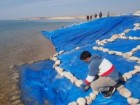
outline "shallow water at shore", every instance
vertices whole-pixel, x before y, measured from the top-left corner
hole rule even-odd
[[[42,59],[48,59],[52,55],[55,53],[55,49],[51,43],[45,38],[41,35],[41,31],[44,30],[52,30],[69,25],[76,22],[69,22],[67,21],[63,22],[55,21],[57,22],[48,21],[50,22],[40,21],[23,21],[19,20],[21,21],[0,21],[0,60],[1,58],[0,65],[0,105],[10,105],[9,99],[10,87],[11,83],[10,82],[10,67],[14,65],[17,65],[27,63],[33,61],[38,61]]]

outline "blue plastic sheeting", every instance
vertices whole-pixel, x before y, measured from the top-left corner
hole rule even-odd
[[[114,17],[99,19],[83,24],[79,25],[75,25],[72,27],[61,29],[54,31],[51,32],[43,31],[44,36],[51,40],[56,48],[57,51],[63,50],[67,51],[72,49],[78,46],[84,46],[88,44],[91,44],[95,42],[95,40],[100,39],[109,38],[111,35],[120,33],[124,31],[126,29],[130,28],[130,29],[134,27],[134,25],[132,25],[136,22],[139,22],[139,17],[131,16],[122,16],[120,17]]]
[[[130,31],[130,32],[126,34],[126,36],[130,36],[134,37],[140,35],[140,30],[136,30],[134,31]]]
[[[111,50],[119,51],[124,52],[128,52],[132,50],[134,48],[139,44],[140,44],[140,40],[134,40],[136,41],[132,40],[121,39],[117,39],[117,40],[111,43],[109,43],[104,46],[105,48],[109,48]],[[140,35],[140,34],[139,33],[139,35]],[[118,44],[119,43],[121,44]]]
[[[21,82],[22,98],[23,102],[24,100],[25,105],[44,105],[45,103],[45,101],[49,101],[50,104],[57,105],[67,105],[69,101],[70,102],[77,99],[77,97],[81,96],[85,96],[86,94],[82,93],[84,92],[78,88],[74,85],[67,79],[59,76],[53,68],[53,66],[54,62],[50,60],[46,60],[44,61],[40,61],[29,65],[29,64],[24,65],[17,68],[22,72],[20,72],[21,76]],[[72,92],[77,93],[75,96]],[[89,92],[91,91],[90,89]]]
[[[57,51],[65,50],[65,52],[57,57],[63,62],[60,65],[61,67],[70,72],[79,79],[85,79],[88,72],[87,64],[79,60],[79,57],[82,51],[87,50],[94,54],[98,54],[108,59],[113,62],[117,70],[122,74],[130,71],[134,69],[134,66],[138,64],[134,61],[130,61],[122,57],[101,52],[102,51],[93,50],[92,47],[96,45],[95,41],[98,39],[110,38],[114,34],[118,34],[124,32],[124,30],[129,28],[132,29],[134,28],[134,23],[140,22],[140,17],[130,16],[121,16],[119,17],[114,17],[99,19],[78,25],[73,25],[72,27],[68,27],[49,32],[43,31],[43,35],[52,41]],[[21,74],[21,82],[22,98],[25,104],[26,105],[44,105],[47,100],[49,101],[50,105],[68,105],[69,102],[75,101],[80,97],[84,97],[88,95],[92,90],[90,89],[86,92],[83,91],[70,82],[67,78],[61,77],[53,68],[54,61],[46,60],[45,61],[41,61],[31,64],[24,65],[19,67]],[[118,39],[112,43],[108,43],[103,47],[113,50],[125,52],[131,51],[135,47],[140,44],[140,41],[130,40]],[[114,95],[110,99],[105,99],[100,93],[97,97],[92,103],[91,105],[121,105],[123,104],[128,105],[127,99],[123,97],[116,91]],[[132,97],[140,99],[140,73],[137,73],[123,85],[127,88],[133,93]],[[132,36],[140,37],[139,30],[135,31],[131,31],[126,35],[128,36],[134,35]],[[133,55],[140,58],[139,50]],[[77,47],[81,47],[80,50],[76,50],[73,48]]]

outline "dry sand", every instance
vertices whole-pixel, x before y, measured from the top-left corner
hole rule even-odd
[[[10,70],[10,66],[15,65],[21,64],[23,63],[27,63],[31,61],[38,61],[42,59],[46,59],[48,58],[55,53],[55,50],[51,43],[42,36],[40,32],[36,32],[31,34],[29,34],[25,32],[24,35],[20,35],[12,37],[0,36],[0,61],[1,59],[0,64],[0,105],[11,105],[10,100],[9,100],[11,96],[10,97],[11,87],[11,77],[10,79],[11,74]],[[7,44],[6,42],[7,40]]]

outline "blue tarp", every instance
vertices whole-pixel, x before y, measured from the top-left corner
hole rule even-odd
[[[96,45],[95,41],[98,39],[100,40],[106,38],[110,38],[114,34],[118,34],[124,32],[124,30],[129,28],[132,29],[134,28],[134,23],[140,23],[140,17],[132,16],[120,16],[116,17],[112,17],[99,19],[78,25],[74,25],[70,27],[63,28],[49,32],[47,31],[42,31],[43,35],[47,38],[53,43],[55,47],[57,52],[64,50],[65,52],[61,55],[57,56],[62,62],[60,66],[66,70],[71,72],[75,76],[79,79],[84,79],[88,72],[87,68],[87,64],[79,60],[79,55],[83,50],[87,50],[94,54],[98,54],[108,59],[113,62],[119,72],[122,74],[134,69],[134,67],[137,63],[133,61],[130,61],[122,57],[101,52],[102,51],[93,50],[92,47]],[[68,105],[69,102],[76,101],[79,97],[83,97],[87,95],[91,92],[91,89],[86,92],[84,92],[79,88],[74,85],[66,78],[59,76],[53,67],[54,62],[50,60],[43,61],[39,61],[35,63],[21,66],[19,68],[21,72],[21,81],[22,99],[26,105],[44,105],[47,99],[51,105]],[[104,47],[114,50],[124,52],[132,51],[130,50],[140,44],[140,41],[120,39],[118,39],[111,43],[106,44]],[[100,93],[97,97],[92,103],[91,105],[121,105],[123,104],[128,105],[127,100],[123,97],[117,92],[110,98],[106,100]],[[140,99],[140,73],[137,73],[123,85],[127,88],[133,93],[132,97]],[[130,31],[126,36],[135,36],[140,37],[140,30]],[[140,51],[138,51],[133,55],[140,58]],[[75,50],[76,47],[80,47],[80,50]]]

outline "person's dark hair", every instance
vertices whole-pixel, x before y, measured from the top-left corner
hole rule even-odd
[[[90,57],[91,57],[91,53],[87,51],[83,51],[80,56],[80,60],[84,60]]]

